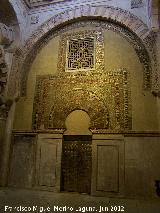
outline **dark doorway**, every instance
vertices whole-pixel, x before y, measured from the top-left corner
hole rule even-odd
[[[62,191],[75,192],[85,193],[90,194],[91,188],[91,179],[92,159],[92,149],[91,145],[92,141],[92,136],[90,135],[67,135],[63,137],[62,154],[62,164],[61,185],[61,189]]]

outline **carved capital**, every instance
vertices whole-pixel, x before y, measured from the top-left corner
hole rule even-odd
[[[5,24],[1,23],[0,24],[0,44],[3,45],[10,45],[11,43],[14,39],[14,32],[12,28],[6,26]]]
[[[14,101],[10,98],[4,97],[5,96],[0,96],[0,119],[6,119],[8,115],[8,113],[13,102]]]
[[[6,119],[8,115],[8,111],[10,111],[4,106],[6,105],[2,105],[1,107],[0,105],[0,120],[6,120]]]

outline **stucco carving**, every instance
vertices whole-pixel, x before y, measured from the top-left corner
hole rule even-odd
[[[0,44],[3,45],[7,45],[11,44],[11,43],[14,39],[15,34],[12,28],[6,26],[5,24],[1,23],[0,24]]]
[[[33,55],[39,50],[39,46],[43,46],[40,44],[46,39],[49,34],[57,34],[58,30],[56,29],[61,29],[62,25],[66,24],[70,21],[76,21],[76,19],[82,18],[103,19],[111,21],[118,23],[124,26],[120,28],[125,30],[125,31],[129,32],[136,41],[143,46],[145,52],[150,52],[150,48],[148,48],[148,43],[145,42],[146,37],[150,38],[150,32],[147,26],[140,20],[135,16],[129,12],[118,8],[103,6],[82,5],[78,7],[73,8],[60,13],[54,16],[46,22],[39,27],[39,29],[33,33],[33,34],[26,42],[23,48],[23,53],[21,57],[17,57],[18,63],[15,59],[15,65],[13,64],[12,70],[13,74],[10,80],[12,83],[13,79],[14,73],[19,73],[19,81],[23,80],[22,81],[22,85],[18,89],[22,91],[25,86],[27,77],[27,73],[32,62]],[[17,89],[12,84],[9,89],[9,93],[12,94]],[[155,78],[153,83],[157,84],[158,83]],[[16,68],[17,63],[19,64],[18,69]],[[61,33],[64,30],[60,30]],[[134,34],[130,33],[134,31]],[[149,56],[153,55],[151,53]],[[147,67],[146,65],[143,67]],[[148,79],[148,77],[145,78]]]

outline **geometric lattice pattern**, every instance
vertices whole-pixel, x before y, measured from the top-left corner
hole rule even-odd
[[[66,71],[68,71],[79,70],[77,71],[88,69],[94,69],[95,65],[94,54],[94,38],[81,38],[79,39],[73,39],[68,41],[67,56]]]
[[[73,72],[78,71],[76,73],[80,71],[87,71],[100,72],[104,71],[104,39],[103,32],[98,30],[86,30],[84,31],[80,31],[72,33],[66,33],[62,34],[60,41],[59,48],[59,54],[57,68],[60,74],[61,73]]]

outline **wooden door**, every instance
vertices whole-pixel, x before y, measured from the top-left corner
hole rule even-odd
[[[92,140],[91,136],[64,136],[62,152],[62,171],[61,186],[61,190],[64,191],[70,191],[75,192],[86,193],[90,194],[91,186],[91,169],[92,167],[91,163],[92,157],[91,140]]]

